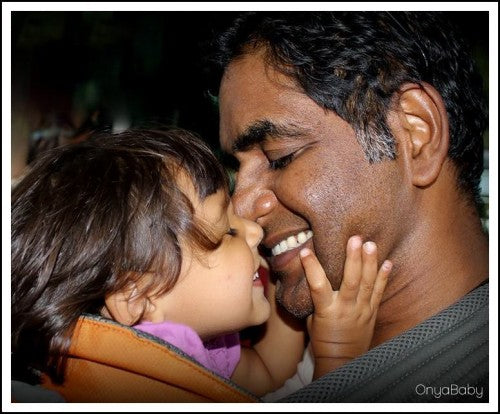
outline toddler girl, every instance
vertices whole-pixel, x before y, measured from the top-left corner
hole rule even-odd
[[[98,314],[159,337],[179,348],[208,368],[259,395],[275,390],[293,373],[304,345],[281,334],[282,330],[276,328],[282,321],[265,296],[258,272],[262,260],[257,249],[264,234],[260,226],[235,214],[229,197],[227,176],[206,145],[185,130],[130,131],[115,135],[100,134],[86,142],[53,150],[37,161],[29,173],[12,191],[12,331],[13,371],[16,379],[27,380],[26,374],[41,371],[47,373],[55,383],[62,382],[71,338],[77,320],[84,313]],[[359,236],[349,241],[343,283],[339,291],[333,292],[321,266],[310,248],[302,248],[301,255],[315,307],[315,314],[308,320],[312,346],[316,357],[315,376],[319,376],[367,350],[371,340],[376,314],[390,268],[388,261],[378,271],[375,244],[364,244],[372,249],[362,249]],[[273,327],[251,348],[241,348],[237,331],[266,322]],[[361,284],[371,288],[360,289]]]

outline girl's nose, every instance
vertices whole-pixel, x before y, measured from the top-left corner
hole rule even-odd
[[[242,218],[245,222],[246,234],[247,243],[252,247],[257,247],[263,239],[264,233],[262,227],[258,224],[253,221]]]

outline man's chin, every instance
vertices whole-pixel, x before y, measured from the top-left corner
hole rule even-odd
[[[297,319],[303,319],[312,314],[314,309],[308,285],[305,276],[299,283],[292,286],[287,286],[278,279],[276,283],[276,301]]]

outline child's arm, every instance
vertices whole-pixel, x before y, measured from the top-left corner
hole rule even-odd
[[[301,257],[315,308],[314,314],[307,319],[315,361],[314,379],[334,369],[367,351],[372,339],[377,310],[384,291],[391,265],[390,261],[385,261],[377,275],[377,257],[375,243],[368,243],[375,249],[368,252],[364,249],[361,254],[361,239],[356,236],[351,238],[348,244],[343,281],[339,291],[333,291],[321,265],[314,254],[308,249],[303,249]],[[266,325],[266,334],[252,349],[243,348],[241,358],[232,377],[233,381],[257,395],[261,396],[280,387],[286,380],[294,374],[303,354],[304,346],[304,334],[297,320],[292,325],[290,316],[287,324],[284,320],[285,312],[281,316],[275,302],[274,285],[270,285],[268,294],[271,304],[271,316]]]
[[[298,364],[302,358],[305,346],[305,321],[300,321],[294,318],[284,310],[277,306],[275,299],[275,285],[269,281],[267,295],[271,305],[271,315],[264,327],[265,331],[253,348],[242,348],[241,358],[231,378],[237,384],[259,396],[264,395],[282,386],[286,380],[295,374]]]
[[[314,254],[308,249],[301,250],[301,258],[306,274],[315,308],[314,313],[308,319],[308,326],[315,362],[315,366],[313,380],[335,369],[356,357],[368,351],[373,335],[376,317],[392,265],[390,261],[385,261],[377,273],[377,251],[375,243],[369,241],[362,246],[361,237],[355,236],[348,241],[347,254],[342,282],[339,291],[333,291],[322,267]]]

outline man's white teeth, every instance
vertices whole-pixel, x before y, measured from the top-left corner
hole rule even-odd
[[[254,276],[253,274],[253,281],[254,281],[258,279],[259,279],[259,275],[258,272],[255,272]]]
[[[303,231],[298,234],[294,236],[290,236],[286,239],[275,245],[272,249],[272,256],[276,256],[285,252],[292,249],[296,248],[300,246],[306,242],[313,236],[313,232],[310,230],[306,231]]]
[[[298,242],[301,244],[305,243],[308,239],[308,238],[305,232],[302,232],[298,234],[297,237]]]

